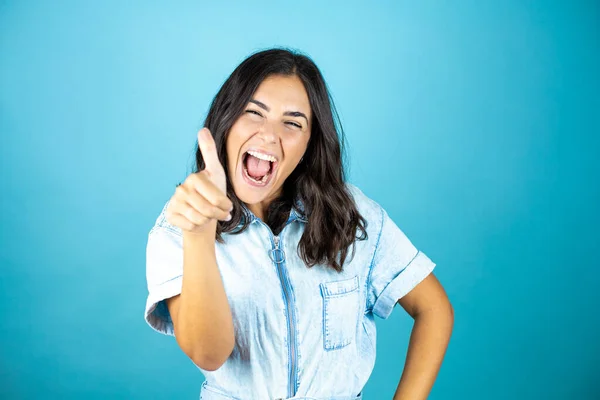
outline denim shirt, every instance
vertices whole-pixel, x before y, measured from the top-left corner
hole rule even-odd
[[[223,233],[224,243],[215,242],[217,263],[233,317],[235,340],[233,352],[222,366],[214,371],[200,370],[205,378],[201,386],[200,398],[209,400],[292,399],[362,399],[361,392],[368,380],[374,367],[376,352],[376,334],[375,315],[382,319],[388,318],[398,300],[409,292],[433,270],[435,265],[424,253],[419,251],[393,221],[384,209],[355,186],[347,183],[360,213],[367,221],[368,240],[357,240],[354,258],[351,247],[341,273],[320,264],[308,269],[298,253],[297,247],[307,223],[302,203],[296,202],[280,235],[274,235],[268,226],[246,208],[246,215],[252,220],[246,231],[236,235]],[[145,310],[145,320],[154,330],[167,335],[174,335],[173,324],[164,300],[181,293],[183,268],[182,231],[168,223],[165,216],[168,201],[149,233],[146,252],[146,266],[148,293]]]

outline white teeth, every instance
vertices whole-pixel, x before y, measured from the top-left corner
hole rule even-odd
[[[275,157],[264,154],[254,151],[250,150],[252,151],[248,151],[248,153],[257,158],[268,161],[273,162],[277,161],[276,160]]]

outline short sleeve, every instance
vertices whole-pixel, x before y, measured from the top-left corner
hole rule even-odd
[[[181,231],[167,222],[164,216],[166,205],[148,236],[146,251],[146,276],[148,293],[145,310],[145,321],[155,330],[164,334],[174,336],[173,323],[166,304],[165,299],[169,298],[181,293],[183,274],[183,245]]]
[[[387,319],[391,313],[398,300],[408,293],[432,272],[436,264],[429,259],[424,253],[418,250],[389,216],[385,210],[381,207],[381,226],[369,274],[367,308],[372,309],[373,313],[383,319]]]

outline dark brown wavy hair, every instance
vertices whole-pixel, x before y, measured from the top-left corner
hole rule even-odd
[[[243,218],[248,211],[242,201],[236,196],[229,178],[226,145],[227,136],[235,121],[240,117],[252,96],[263,80],[272,75],[296,76],[302,81],[307,92],[313,117],[311,136],[303,159],[283,184],[281,196],[269,205],[264,222],[278,235],[282,229],[297,198],[304,204],[304,213],[307,223],[298,247],[299,255],[309,268],[317,264],[326,264],[340,273],[348,254],[348,248],[358,239],[363,240],[367,238],[367,221],[361,216],[345,183],[345,171],[343,163],[345,141],[342,127],[331,96],[320,70],[308,56],[296,51],[282,48],[275,48],[254,53],[244,60],[232,73],[224,83],[213,100],[204,123],[214,137],[219,158],[227,175],[227,194],[234,205],[231,221],[218,221],[216,236],[218,242],[223,243],[222,233],[240,234],[249,226],[248,218]],[[205,167],[202,155],[196,144],[196,163],[194,172],[199,172]],[[353,245],[352,258],[356,249]],[[357,230],[362,232],[358,237]],[[237,228],[241,221],[241,229]]]

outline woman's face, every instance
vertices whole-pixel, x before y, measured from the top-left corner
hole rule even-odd
[[[312,115],[307,93],[301,80],[296,76],[271,75],[262,82],[240,116],[233,125],[228,135],[226,144],[229,176],[236,194],[259,218],[263,219],[263,212],[271,201],[279,196],[283,183],[296,167],[306,150],[310,138]]]

